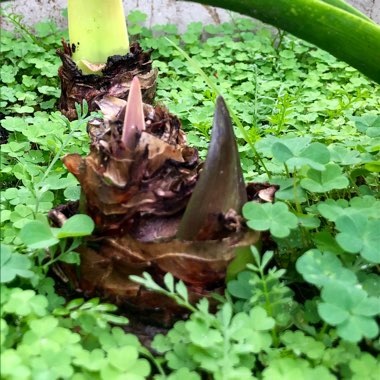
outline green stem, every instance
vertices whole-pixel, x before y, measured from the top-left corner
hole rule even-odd
[[[358,11],[352,12],[352,8],[340,0],[331,1],[311,0],[191,0],[202,4],[216,6],[250,16],[282,29],[327,51],[339,59],[343,60],[357,69],[380,84],[380,26],[370,21],[363,15],[357,16]]]
[[[263,286],[263,290],[265,298],[266,306],[266,310],[269,316],[273,318],[273,312],[272,305],[270,300],[268,287],[266,282],[265,275],[263,269],[260,264],[258,266],[262,284]],[[279,339],[276,331],[276,327],[274,326],[271,331],[272,338],[274,347],[278,347],[279,343]]]
[[[325,333],[328,327],[328,325],[325,321],[322,327],[317,336],[317,339],[320,340],[324,337],[323,336]]]
[[[129,42],[122,0],[68,0],[68,19],[70,43],[75,45],[73,52],[73,59],[81,70],[86,74],[90,74],[99,71],[94,65],[105,64],[109,56],[117,55],[126,55],[129,51]]]
[[[161,365],[158,361],[155,356],[153,356],[151,352],[147,349],[145,347],[141,347],[139,351],[140,351],[140,353],[152,362],[155,366],[162,377],[165,378],[166,374]]]

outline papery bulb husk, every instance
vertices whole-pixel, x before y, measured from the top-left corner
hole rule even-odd
[[[56,51],[61,60],[62,64],[58,71],[61,84],[61,94],[58,106],[59,110],[70,120],[76,119],[77,115],[75,107],[75,103],[82,104],[84,98],[87,102],[89,107],[89,111],[96,111],[98,108],[97,103],[105,96],[112,96],[127,100],[132,79],[136,76],[139,78],[142,90],[143,101],[148,104],[152,104],[155,96],[158,71],[152,68],[152,62],[150,57],[151,51],[143,51],[137,42],[130,44],[130,53],[124,56],[113,56],[108,58],[107,62],[102,69],[102,75],[93,74],[83,75],[81,71],[72,58],[72,46],[62,40],[63,48]]]
[[[85,159],[76,154],[66,155],[63,160],[69,171],[76,176],[81,184],[84,202],[82,212],[87,213],[95,221],[98,232],[119,234],[121,229],[129,229],[148,216],[173,216],[182,211],[185,207],[196,183],[201,165],[197,150],[186,145],[186,139],[178,119],[162,107],[144,106],[146,129],[141,132],[136,130],[136,147],[131,150],[121,144],[123,113],[123,100],[107,97],[98,104],[105,114],[105,122],[94,120],[89,126],[89,133],[92,141],[90,154]]]
[[[145,288],[129,279],[130,275],[142,275],[144,271],[150,273],[156,282],[163,286],[163,277],[168,271],[178,280],[183,280],[187,287],[190,302],[194,304],[204,297],[208,298],[212,307],[215,302],[211,296],[216,293],[223,294],[227,267],[234,258],[236,249],[256,244],[260,238],[260,233],[248,230],[242,226],[223,239],[196,241],[183,241],[176,239],[173,235],[178,227],[178,221],[172,230],[172,236],[158,236],[159,232],[156,228],[152,230],[143,225],[140,232],[149,241],[143,241],[128,233],[117,236],[92,236],[77,250],[80,254],[81,261],[79,269],[74,266],[66,264],[57,264],[75,289],[88,297],[99,296],[103,299],[114,303],[120,306],[129,313],[137,313],[138,318],[150,324],[165,326],[169,326],[178,319],[186,317],[189,312],[167,297]],[[55,221],[64,218],[61,208],[54,210],[50,213],[50,218]]]

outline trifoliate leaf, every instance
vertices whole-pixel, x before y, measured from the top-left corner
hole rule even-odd
[[[6,283],[11,281],[17,276],[23,277],[25,278],[29,278],[33,276],[33,272],[29,270],[31,266],[31,263],[28,257],[17,252],[13,252],[10,246],[5,245],[1,244],[0,251],[0,265],[1,269],[0,276],[0,283]]]
[[[287,140],[282,140],[284,141],[273,143],[272,149],[273,157],[279,161],[286,164],[291,172],[292,171],[306,165],[316,170],[323,171],[325,170],[325,165],[330,161],[330,153],[325,145],[317,142],[312,143],[302,148],[298,147],[297,148],[288,146]]]
[[[303,178],[301,181],[301,186],[305,189],[311,192],[323,193],[330,191],[334,189],[342,189],[347,187],[349,183],[348,179],[342,173],[342,169],[336,164],[331,163],[326,165],[324,171],[319,171],[311,168],[307,172],[307,178]]]
[[[328,199],[324,202],[320,202],[317,206],[318,211],[320,212],[322,216],[331,221],[335,222],[338,217],[342,215],[349,215],[359,213],[366,216],[371,219],[376,219],[380,214],[380,201],[373,197],[374,196],[355,197],[353,198],[349,202],[343,199],[336,200]]]
[[[327,251],[336,254],[340,254],[344,252],[344,251],[339,245],[336,241],[335,238],[330,232],[326,231],[321,231],[314,234],[314,235],[312,239],[316,246],[320,251]]]
[[[13,349],[3,350],[1,357],[1,374],[4,378],[17,379],[27,379],[31,378],[31,370],[28,366],[24,364],[24,357],[17,351]]]
[[[350,200],[350,206],[355,210],[359,211],[364,214],[370,219],[379,219],[380,213],[380,200],[376,199],[375,197],[367,195],[359,197],[355,197]]]
[[[322,290],[321,295],[323,302],[318,305],[318,311],[322,319],[331,325],[336,326],[338,335],[345,340],[351,342],[358,342],[364,337],[371,339],[378,335],[379,329],[374,317],[380,313],[380,298],[373,297],[369,297],[364,290],[357,286],[349,286],[346,284],[328,283]]]
[[[298,179],[292,178],[286,178],[280,177],[282,178],[272,178],[271,183],[279,185],[280,189],[276,191],[275,196],[276,200],[286,200],[294,202],[300,203],[306,202],[306,193],[304,189],[300,185]]]
[[[378,376],[380,372],[380,364],[379,360],[370,354],[366,352],[361,354],[359,358],[352,359],[349,363],[350,368],[353,373],[352,380],[360,380],[364,379],[369,380],[378,380]]]
[[[372,137],[379,137],[380,135],[380,116],[371,114],[367,114],[359,117],[352,117],[355,122],[356,127],[359,131],[367,134],[367,136]]]
[[[229,293],[234,297],[246,300],[250,299],[252,295],[252,287],[250,284],[250,280],[252,279],[253,273],[248,271],[244,271],[239,273],[236,279],[237,280],[232,280],[227,283],[227,288]]]
[[[297,261],[296,264],[297,271],[302,274],[305,280],[308,282],[318,286],[323,286],[329,283],[335,283],[337,282],[349,284],[353,284],[357,283],[357,278],[353,272],[343,267],[342,263],[335,254],[328,252],[323,253],[316,249],[312,249],[303,254]]]
[[[353,253],[360,253],[361,256],[370,262],[375,263],[380,263],[380,220],[368,220],[366,216],[358,213],[355,213],[351,215],[341,215],[336,221],[336,228],[341,232],[337,234],[336,239],[338,243],[346,252]]]
[[[274,326],[275,322],[273,318],[269,317],[264,309],[260,307],[255,307],[249,314],[241,312],[235,315],[232,319],[230,327],[228,329],[228,335],[232,337],[232,339],[242,344],[243,342],[248,345],[251,352],[257,353],[264,350],[269,349],[272,342],[271,336],[268,331]]]
[[[264,331],[269,330],[273,328],[275,324],[275,322],[273,318],[269,317],[267,313],[262,307],[256,306],[250,312],[250,318],[253,324],[256,331]]]
[[[198,346],[207,349],[222,343],[223,341],[223,337],[219,331],[212,328],[203,320],[197,319],[189,321],[186,325],[186,328],[188,331],[189,336],[192,342]]]
[[[20,240],[30,249],[38,249],[51,247],[60,241],[54,236],[52,231],[50,227],[46,224],[40,221],[35,220],[28,223],[22,228],[19,234]]]
[[[243,215],[247,220],[247,225],[251,228],[259,231],[270,230],[271,234],[276,237],[281,238],[288,236],[290,234],[290,230],[297,228],[297,217],[289,211],[287,205],[281,202],[277,202],[273,204],[269,203],[259,204],[260,203],[249,202],[244,205],[243,210]]]
[[[8,300],[3,307],[3,310],[8,313],[12,313],[21,316],[33,315],[40,316],[44,316],[47,312],[48,301],[45,297],[41,295],[37,295],[33,290],[24,290],[17,288],[13,288],[9,296]]]
[[[301,359],[287,358],[279,358],[271,361],[268,366],[264,369],[263,374],[263,380],[332,380],[336,380],[335,376],[332,375],[326,367],[321,366],[317,366],[313,368],[310,368],[310,364],[305,360]]]
[[[31,320],[29,324],[31,331],[32,331],[39,336],[45,336],[47,335],[55,329],[58,325],[58,319],[53,317],[54,316],[46,316],[44,317],[39,319]]]
[[[304,354],[311,359],[315,359],[314,360],[322,358],[324,352],[326,347],[322,342],[318,341],[311,337],[306,335],[301,331],[287,331],[281,335],[281,341],[285,344],[286,348],[292,350],[296,356],[300,356]]]
[[[91,351],[84,350],[78,351],[73,359],[73,363],[78,366],[91,371],[99,371],[105,364],[105,358],[104,351],[100,349],[95,349]]]
[[[329,148],[331,156],[331,161],[338,163],[342,165],[355,165],[361,162],[360,152],[356,150],[352,150],[347,147],[343,145],[330,145]]]
[[[335,200],[331,199],[327,199],[327,200],[318,204],[317,207],[318,210],[322,216],[330,221],[335,221],[340,215],[344,214],[349,205],[347,201],[343,199]]]
[[[128,371],[136,362],[138,358],[138,353],[136,347],[127,346],[120,348],[110,348],[108,351],[108,359],[111,365],[115,368],[120,371]]]

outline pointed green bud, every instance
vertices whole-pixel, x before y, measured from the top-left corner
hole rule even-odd
[[[213,122],[212,135],[206,160],[198,182],[193,192],[181,221],[177,235],[178,238],[184,240],[196,240],[198,235],[201,231],[207,229],[211,236],[213,232],[207,225],[210,217],[214,217],[221,214],[226,214],[231,209],[240,214],[242,206],[247,200],[247,196],[241,168],[239,155],[230,116],[223,98],[219,96],[216,102],[216,109]]]

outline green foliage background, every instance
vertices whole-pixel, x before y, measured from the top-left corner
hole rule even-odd
[[[269,232],[276,245],[274,251],[258,253],[255,248],[242,260],[240,273],[227,284],[227,291],[216,314],[210,314],[205,299],[195,306],[188,304],[185,286],[167,275],[163,289],[148,277],[136,280],[177,300],[191,311],[190,320],[178,322],[166,336],[158,335],[154,340],[155,357],[133,335],[125,334],[121,327],[127,320],[117,315],[115,307],[95,300],[73,300],[69,303],[55,293],[53,279],[47,275],[50,263],[60,259],[76,263],[75,246],[67,243],[78,227],[56,232],[48,227],[46,215],[53,206],[79,198],[79,187],[74,177],[68,174],[59,159],[65,153],[87,154],[86,109],[78,121],[69,123],[55,109],[59,91],[57,72],[59,61],[54,52],[65,34],[50,23],[37,24],[32,35],[17,16],[9,15],[16,26],[16,33],[2,31],[1,82],[1,178],[2,192],[1,215],[1,327],[2,375],[5,379],[141,379],[150,375],[157,379],[199,379],[206,374],[214,379],[375,379],[379,370],[378,318],[380,311],[379,241],[380,219],[379,181],[380,161],[380,87],[329,54],[293,37],[270,30],[247,19],[234,19],[231,23],[206,26],[193,22],[182,36],[173,25],[156,26],[149,30],[141,26],[146,16],[138,12],[128,15],[129,31],[146,48],[153,48],[154,65],[160,70],[156,100],[181,118],[190,144],[196,146],[204,158],[207,150],[216,94],[199,73],[165,37],[178,44],[199,64],[239,118],[245,130],[235,129],[246,181],[268,182],[280,185],[275,204],[247,204],[243,211],[250,227]],[[58,246],[67,253],[61,258],[54,256]],[[80,232],[83,236],[92,230],[89,226]],[[33,231],[41,231],[37,240]]]

